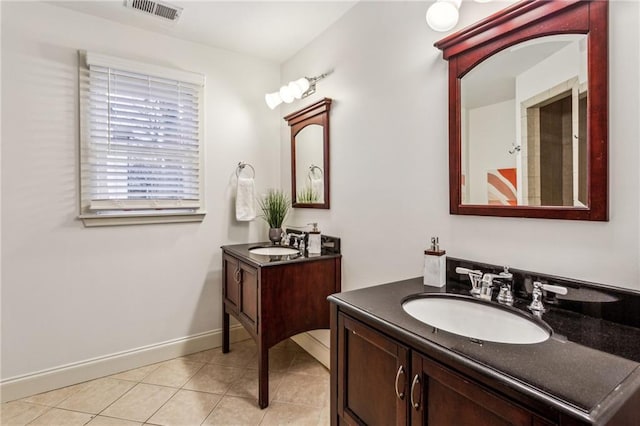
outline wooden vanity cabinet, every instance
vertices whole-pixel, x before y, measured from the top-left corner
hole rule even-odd
[[[412,353],[412,371],[409,401],[411,408],[411,425],[449,425],[498,426],[502,425],[541,426],[554,424],[536,415],[517,404],[499,395],[487,388],[471,380],[416,352]]]
[[[332,329],[332,342],[337,342],[338,347],[333,359],[337,366],[332,368],[332,425],[342,424],[353,425],[375,425],[484,426],[516,425],[543,426],[555,424],[535,414],[519,404],[456,372],[365,324],[343,313],[338,313]]]
[[[223,293],[225,307],[228,311],[241,319],[244,326],[255,331],[257,326],[258,312],[258,269],[245,263],[234,257],[224,254],[223,257],[223,268],[225,275]]]
[[[347,316],[340,314],[338,321],[339,357],[337,374],[339,382],[337,392],[338,413],[347,424],[392,425],[408,424],[408,413],[407,397],[410,363],[410,352],[406,346],[386,337],[367,326]]]
[[[268,406],[268,384],[269,348],[286,339],[300,333],[312,330],[330,328],[330,305],[326,298],[330,295],[341,291],[341,255],[324,255],[309,259],[268,263],[253,262],[251,258],[240,251],[223,246],[223,341],[222,350],[224,354],[230,351],[229,329],[230,325],[230,315],[234,316],[256,342],[258,349],[258,404],[262,409]]]

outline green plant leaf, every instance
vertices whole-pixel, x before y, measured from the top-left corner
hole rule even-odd
[[[281,228],[284,221],[288,213],[291,204],[289,198],[282,190],[270,189],[266,195],[259,202],[259,204],[263,214],[261,216],[269,225],[272,228]]]

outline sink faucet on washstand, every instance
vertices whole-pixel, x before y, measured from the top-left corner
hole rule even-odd
[[[468,274],[472,284],[471,295],[478,298],[486,300],[491,300],[494,286],[500,286],[500,291],[497,300],[499,303],[511,306],[514,301],[512,290],[512,286],[513,274],[509,272],[509,267],[505,266],[503,271],[498,274],[490,273],[483,273],[479,270],[472,270],[467,268],[457,267],[455,273],[464,274]]]

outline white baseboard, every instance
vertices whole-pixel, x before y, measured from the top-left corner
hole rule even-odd
[[[309,333],[303,333],[290,338],[295,342],[311,355],[315,358],[321,363],[328,369],[330,368],[330,348],[326,346],[321,342]]]
[[[10,401],[43,392],[114,374],[146,365],[213,348],[222,346],[222,330],[216,330],[198,334],[108,355],[73,363],[6,379],[0,382],[0,393],[2,402]],[[244,328],[239,325],[235,325],[230,328],[230,340],[234,342],[244,340],[250,337]]]

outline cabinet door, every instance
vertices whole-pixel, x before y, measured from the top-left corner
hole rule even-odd
[[[337,410],[339,415],[346,424],[386,425],[407,425],[408,406],[406,402],[408,389],[409,365],[409,352],[406,347],[357,321],[340,313],[338,320],[338,396]]]
[[[241,274],[239,261],[236,258],[223,254],[223,268],[224,272],[223,287],[223,295],[227,311],[237,314],[240,300],[240,290]]]
[[[256,331],[258,326],[258,270],[255,268],[240,262],[239,266],[241,279],[240,280],[240,298],[239,313],[241,318],[246,325]]]
[[[414,352],[412,362],[413,373],[409,393],[412,425],[447,426],[451,425],[462,426],[485,426],[548,424],[528,410],[445,367],[436,362]],[[539,420],[542,423],[533,423]]]

